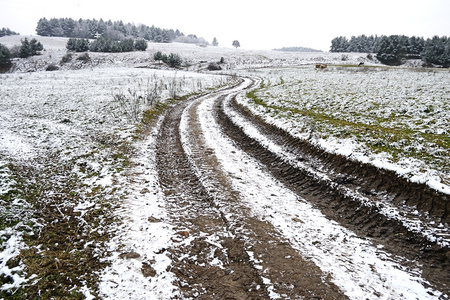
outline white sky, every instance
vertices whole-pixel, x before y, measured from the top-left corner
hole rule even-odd
[[[294,46],[308,47],[328,51],[333,38],[338,36],[379,35],[404,34],[410,36],[432,37],[433,35],[450,36],[450,0],[378,0],[374,1],[352,0],[279,0],[275,1],[237,0],[216,1],[208,0],[125,0],[121,1],[107,0],[72,0],[68,1],[54,0],[0,0],[0,28],[7,27],[14,31],[28,35],[34,34],[37,23],[40,18],[62,18],[69,17],[76,20],[80,18],[88,19],[119,20],[132,23],[171,29],[178,29],[185,34],[195,34],[211,42],[215,36],[221,46],[230,47],[233,40],[238,39],[243,49],[269,49]]]

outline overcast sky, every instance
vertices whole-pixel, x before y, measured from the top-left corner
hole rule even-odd
[[[215,36],[220,46],[231,47],[232,41],[238,39],[243,49],[269,49],[294,46],[308,47],[328,51],[333,38],[338,36],[379,35],[399,34],[421,36],[427,38],[435,35],[450,36],[450,0],[378,0],[374,1],[352,0],[278,0],[274,1],[238,0],[215,1],[209,0],[98,0],[0,0],[0,28],[5,27],[25,35],[35,34],[36,25],[40,18],[74,18],[115,20],[170,29],[178,29],[185,34],[195,34],[199,37],[203,37],[210,43]]]

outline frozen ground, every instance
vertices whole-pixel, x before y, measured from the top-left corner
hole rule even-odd
[[[9,195],[16,195],[18,186],[31,184],[32,178],[24,178],[17,170],[23,168],[36,170],[42,174],[36,179],[48,195],[38,199],[42,203],[52,203],[55,192],[50,191],[71,180],[71,194],[75,195],[75,199],[70,196],[58,203],[57,207],[74,210],[85,224],[90,210],[100,208],[100,201],[113,203],[125,197],[130,200],[112,214],[133,219],[128,213],[128,207],[135,212],[142,212],[142,208],[132,209],[134,201],[140,202],[146,193],[136,193],[141,197],[136,201],[132,190],[141,191],[146,185],[130,177],[140,168],[138,162],[136,169],[130,168],[129,158],[137,151],[136,155],[149,156],[137,145],[133,147],[133,137],[136,133],[137,121],[133,114],[133,105],[137,105],[140,112],[142,108],[150,108],[149,100],[163,103],[171,94],[184,95],[198,92],[224,84],[228,81],[227,77],[168,70],[157,70],[118,67],[69,71],[2,74],[0,82],[0,155],[1,209],[2,221],[12,225],[1,230],[2,245],[0,255],[2,264],[1,275],[10,278],[1,290],[8,290],[32,279],[37,276],[24,269],[24,264],[11,267],[11,261],[18,255],[20,250],[30,248],[23,241],[23,235],[39,235],[46,227],[44,220],[36,217],[38,203],[28,203],[32,195],[15,196],[11,199]],[[111,229],[120,237],[119,233],[103,224],[101,228],[93,228],[90,223],[88,229],[108,233]],[[65,168],[64,174],[49,176],[59,164]],[[130,101],[128,106],[114,99],[114,95],[122,95]],[[124,235],[129,237],[135,228],[124,225]],[[126,241],[115,244],[113,239],[108,247],[111,251]],[[89,288],[76,285],[72,287],[88,294]],[[167,236],[164,232],[166,225],[156,229],[157,234]],[[85,247],[92,242],[84,240],[80,242]],[[155,213],[155,207],[147,207]],[[144,242],[140,245],[152,245]]]
[[[46,225],[35,215],[36,205],[29,200],[9,197],[15,190],[21,174],[16,174],[17,167],[29,167],[46,172],[54,163],[66,166],[66,174],[59,174],[46,185],[60,185],[59,181],[76,178],[75,192],[77,196],[59,204],[55,210],[63,215],[69,207],[79,214],[79,223],[87,223],[89,212],[100,207],[100,200],[114,203],[112,212],[120,221],[89,230],[112,233],[112,238],[103,245],[95,243],[94,247],[108,255],[97,255],[108,267],[96,271],[100,278],[98,289],[89,283],[73,284],[69,287],[90,299],[97,294],[103,298],[116,299],[130,297],[164,299],[181,296],[166,248],[174,247],[175,230],[168,214],[155,167],[155,143],[162,120],[154,123],[146,138],[136,141],[136,109],[117,100],[113,95],[121,95],[140,109],[173,96],[202,92],[229,83],[229,77],[208,73],[193,73],[224,57],[223,73],[256,76],[263,80],[264,86],[257,87],[255,95],[264,102],[258,104],[240,94],[239,101],[271,122],[330,151],[396,171],[410,179],[427,183],[434,188],[449,193],[449,98],[450,74],[446,71],[418,72],[402,69],[357,69],[330,67],[326,70],[315,70],[315,62],[378,65],[364,54],[292,53],[198,46],[182,44],[150,44],[146,52],[111,54],[90,53],[91,62],[85,63],[76,60],[77,53],[71,63],[61,64],[66,39],[37,37],[46,49],[42,56],[16,61],[16,73],[0,74],[0,214],[11,225],[1,228],[0,271],[2,278],[11,278],[1,285],[1,291],[37,283],[40,278],[27,270],[24,263],[11,263],[23,249],[35,248],[43,257],[46,251],[41,246],[24,243],[24,236],[42,233]],[[323,217],[317,210],[312,214],[299,215],[303,210],[311,208],[257,167],[251,159],[230,144],[207,116],[210,103],[205,102],[201,108],[203,126],[208,145],[215,150],[225,170],[231,174],[232,182],[256,217],[269,222],[300,252],[310,257],[319,267],[333,276],[333,281],[352,299],[380,294],[386,298],[436,298],[439,292],[425,287],[418,271],[408,272],[387,254]],[[166,68],[151,61],[155,51],[178,53],[191,66],[185,71],[160,70]],[[19,44],[22,36],[0,38],[0,43],[10,46]],[[61,67],[57,72],[43,72],[50,63]],[[327,242],[304,245],[302,239],[315,239]],[[258,192],[265,196],[254,202],[249,200]],[[235,154],[232,160],[223,152],[226,148]],[[89,250],[91,242],[84,239],[82,247]],[[39,200],[46,201],[53,195],[45,195]],[[190,244],[189,238],[177,244]],[[392,148],[402,148],[401,152],[393,152]]]
[[[449,139],[450,117],[450,72],[446,70],[430,70],[399,68],[392,69],[372,67],[368,68],[330,67],[326,70],[316,70],[309,67],[258,70],[250,73],[261,77],[262,85],[255,93],[260,103],[244,97],[240,98],[242,103],[280,127],[329,151],[345,155],[357,160],[370,163],[382,168],[393,170],[415,182],[427,183],[431,187],[448,194],[450,190]]]

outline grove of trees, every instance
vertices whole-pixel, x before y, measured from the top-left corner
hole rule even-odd
[[[389,65],[401,65],[407,58],[422,59],[426,65],[432,64],[439,65],[445,67],[450,67],[450,38],[445,36],[441,37],[435,36],[426,40],[422,37],[400,35],[382,36],[370,36],[362,35],[360,36],[352,36],[350,40],[342,36],[334,38],[331,42],[330,52],[349,52],[376,53],[377,58],[383,63]]]
[[[0,28],[0,37],[7,36],[15,35],[19,35],[19,33],[17,33],[13,31],[12,31],[8,28],[4,28],[4,26],[1,30]]]
[[[175,40],[182,42],[197,43],[205,43],[204,39],[198,38],[194,35],[190,35],[186,36],[178,30],[167,29],[163,29],[153,26],[150,27],[142,24],[138,25],[127,23],[126,24],[122,21],[108,21],[92,19],[84,19],[74,20],[70,18],[50,18],[52,19],[41,18],[38,22],[36,30],[37,34],[41,36],[50,36],[92,39],[100,37],[117,41],[131,38],[136,39],[144,39],[148,41],[162,43],[169,43]]]
[[[39,54],[39,52],[43,50],[43,46],[40,42],[35,39],[34,38],[29,41],[26,37],[24,40],[21,40],[21,45],[19,49],[19,57],[21,58],[25,58]]]
[[[101,37],[91,42],[87,39],[83,38],[70,38],[66,44],[66,48],[71,51],[80,52],[90,51],[95,52],[130,52],[136,50],[141,51],[145,51],[147,48],[147,42],[143,39],[134,40],[132,39],[124,39],[119,41]]]

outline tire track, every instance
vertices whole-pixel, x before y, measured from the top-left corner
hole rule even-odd
[[[418,264],[424,278],[448,295],[450,291],[448,284],[450,280],[449,247],[444,243],[439,243],[423,235],[421,230],[413,230],[397,219],[387,216],[383,211],[383,205],[373,205],[376,201],[389,199],[391,205],[398,205],[400,211],[408,205],[425,213],[424,224],[445,222],[448,218],[448,196],[438,194],[426,187],[400,179],[391,172],[348,160],[344,157],[327,153],[291,136],[279,128],[266,124],[238,105],[235,100],[217,106],[217,119],[226,134],[245,152],[252,156],[267,168],[270,173],[297,194],[315,205],[329,218],[356,232],[360,236],[371,240],[380,245],[387,251],[395,255],[400,262],[411,269],[417,269]],[[246,120],[246,127],[252,125],[262,135],[289,155],[289,159],[282,157],[267,145],[263,145],[260,140],[248,136],[242,126],[234,123],[229,116],[236,113]],[[444,227],[440,232],[445,235],[449,231]],[[406,217],[418,217],[408,215]]]
[[[178,233],[173,239],[176,246],[167,250],[173,262],[172,272],[179,278],[178,286],[186,298],[241,299],[299,298],[312,299],[322,298],[333,299],[347,299],[340,290],[310,261],[303,259],[276,231],[271,224],[251,216],[249,209],[240,202],[239,195],[231,186],[226,174],[222,172],[212,150],[205,145],[202,130],[199,123],[198,105],[209,98],[213,100],[229,92],[219,93],[184,102],[170,109],[165,118],[158,141],[156,157],[159,180],[165,196],[169,213]]]

